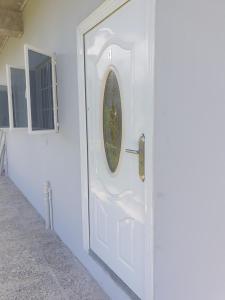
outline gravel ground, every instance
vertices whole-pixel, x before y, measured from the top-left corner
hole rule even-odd
[[[108,300],[109,298],[104,293],[95,281],[54,232],[45,230],[44,221],[10,180],[5,177],[0,177],[0,300],[36,300],[48,299],[57,300],[65,299],[78,300]]]

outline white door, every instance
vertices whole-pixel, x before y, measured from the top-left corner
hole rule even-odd
[[[90,229],[90,246],[92,251],[114,271],[128,287],[132,289],[139,297],[143,297],[144,292],[145,236],[145,227],[146,223],[145,216],[146,199],[145,168],[145,141],[148,137],[146,127],[149,116],[145,113],[148,102],[146,94],[149,78],[147,78],[148,70],[148,51],[146,26],[147,22],[146,10],[142,0],[132,0],[118,10],[87,33],[84,38],[85,50],[86,91],[87,111],[89,178],[89,207]]]

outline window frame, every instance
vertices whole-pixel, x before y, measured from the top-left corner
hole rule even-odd
[[[2,86],[6,87],[7,94],[8,106],[8,111],[9,125],[8,127],[1,127],[0,125],[0,130],[7,131],[11,130],[10,129],[10,113],[9,109],[10,111],[9,103],[8,94],[8,90],[7,83],[3,82],[0,82],[0,86]]]
[[[55,54],[49,53],[40,49],[38,49],[34,47],[27,44],[24,45],[25,67],[26,89],[27,108],[28,122],[28,133],[36,135],[39,134],[59,133],[58,113],[58,109],[57,90],[57,84],[56,67],[56,63]],[[52,84],[53,106],[53,113],[54,125],[54,129],[47,129],[33,130],[32,125],[31,101],[30,84],[30,79],[29,58],[29,50],[33,51],[39,54],[48,56],[51,58],[52,72]]]
[[[19,67],[12,65],[7,64],[6,66],[7,84],[8,97],[9,113],[9,129],[12,130],[19,130],[19,131],[23,130],[27,130],[28,126],[28,125],[25,127],[15,127],[14,124],[14,110],[13,105],[12,88],[11,71],[11,69],[25,70],[25,68],[23,67]],[[27,106],[26,88],[25,86],[25,92],[26,104]],[[26,81],[26,78],[25,79]]]

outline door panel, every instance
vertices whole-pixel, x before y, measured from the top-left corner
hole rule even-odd
[[[140,137],[144,134],[146,138],[146,126],[148,117],[145,113],[146,99],[147,50],[146,17],[145,10],[141,0],[132,0],[125,5],[85,35],[85,57],[88,139],[89,181],[90,247],[138,296],[143,297],[144,285],[144,260],[145,238],[145,183],[144,178],[139,176],[140,160],[137,152],[128,153],[126,149],[138,150]]]

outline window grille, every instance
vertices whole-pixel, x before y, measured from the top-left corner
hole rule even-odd
[[[8,89],[8,93],[10,112],[9,110],[10,118],[10,127],[13,128],[27,128],[28,124],[27,117],[27,103],[25,95],[26,88],[25,77],[25,70],[23,69],[12,67],[7,65],[7,73]]]
[[[8,99],[7,86],[1,85],[0,86],[0,128],[9,128],[9,112]]]
[[[30,118],[28,118],[28,126],[31,132],[57,131],[58,127],[56,89],[56,82],[55,61],[53,56],[47,55],[29,48],[30,47],[25,47],[26,69],[27,94],[28,108],[28,114]]]

